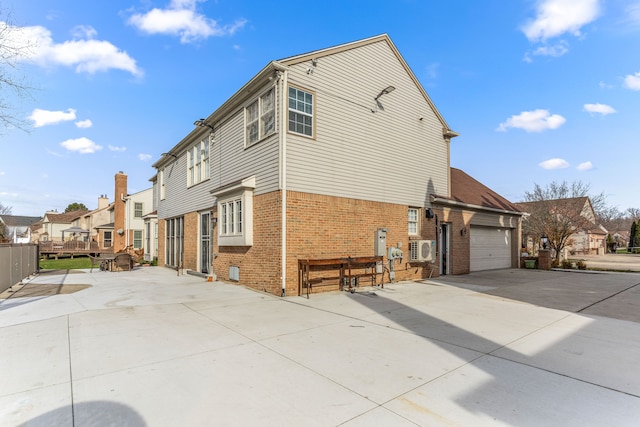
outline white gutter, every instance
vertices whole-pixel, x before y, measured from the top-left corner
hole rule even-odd
[[[287,222],[286,218],[287,212],[287,150],[287,128],[288,96],[287,92],[288,78],[288,73],[285,69],[282,74],[281,85],[281,105],[282,109],[281,116],[281,154],[282,158],[281,163],[281,188],[282,218],[281,235],[282,239],[281,246],[281,276],[282,280],[281,287],[281,296],[286,296],[286,282],[287,276],[286,272],[287,262]]]

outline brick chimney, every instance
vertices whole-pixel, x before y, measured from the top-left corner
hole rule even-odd
[[[127,175],[120,171],[115,176],[114,207],[114,225],[113,246],[114,252],[118,252],[124,250],[126,246],[126,235],[127,231],[125,228],[125,203],[124,199],[127,195]]]

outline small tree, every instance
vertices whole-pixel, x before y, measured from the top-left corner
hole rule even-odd
[[[548,247],[554,251],[556,264],[562,250],[572,242],[571,236],[579,230],[593,227],[593,220],[583,215],[584,197],[588,197],[593,209],[597,212],[596,208],[603,210],[605,197],[603,193],[589,197],[589,185],[578,181],[569,185],[566,181],[561,183],[553,182],[544,188],[535,183],[533,192],[525,192],[526,209],[530,215],[523,223],[523,233],[538,239],[545,235],[548,240]]]
[[[65,213],[81,210],[88,210],[88,208],[82,203],[75,202],[70,204],[69,204],[65,210]]]

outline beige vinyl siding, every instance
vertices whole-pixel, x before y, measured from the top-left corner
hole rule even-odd
[[[245,149],[244,142],[244,104],[219,123],[215,123],[215,140],[210,146],[210,178],[197,184],[187,188],[187,174],[186,153],[182,152],[176,162],[168,164],[165,169],[166,199],[158,201],[158,218],[169,218],[214,207],[215,199],[209,191],[235,181],[256,175],[256,188],[254,194],[258,195],[277,190],[279,186],[278,155],[279,142],[278,132]],[[193,139],[193,143],[200,140],[210,132],[206,131]],[[276,110],[276,125],[279,129],[278,111]],[[280,99],[281,93],[275,95]]]
[[[519,216],[515,216],[503,214],[487,212],[474,212],[471,217],[470,224],[475,225],[489,227],[518,228],[518,224]]]
[[[315,140],[288,133],[287,139],[288,190],[420,206],[428,205],[428,193],[448,194],[448,148],[443,136],[442,124],[412,79],[387,43],[382,41],[320,58],[315,71],[307,75],[308,62],[292,66],[288,83],[315,94]],[[372,114],[371,109],[377,107],[373,97],[390,84],[397,90],[380,98],[384,109]]]

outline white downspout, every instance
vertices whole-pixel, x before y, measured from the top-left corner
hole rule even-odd
[[[281,198],[282,208],[281,215],[282,227],[281,236],[282,240],[281,245],[281,296],[286,296],[286,282],[287,276],[286,272],[287,262],[287,222],[286,218],[287,212],[287,152],[287,129],[288,95],[287,91],[288,79],[288,73],[286,69],[283,73],[281,96],[281,104],[282,108],[281,115],[281,139],[282,143],[281,152],[282,157],[281,164],[282,171],[281,174]]]

